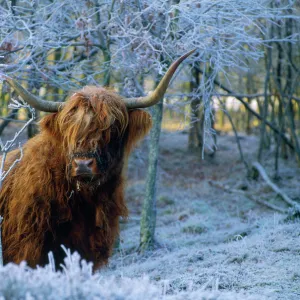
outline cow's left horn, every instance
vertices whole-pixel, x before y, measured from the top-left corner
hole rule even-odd
[[[149,94],[149,95],[144,97],[130,98],[125,98],[124,101],[126,105],[126,107],[131,109],[134,108],[143,108],[152,106],[156,104],[161,99],[162,99],[167,89],[171,79],[174,74],[176,70],[183,60],[184,60],[196,50],[197,49],[195,49],[188,52],[179,58],[174,62],[172,64],[154,91]]]
[[[64,104],[64,102],[57,102],[47,101],[43,100],[36,96],[35,96],[28,91],[20,85],[17,81],[10,77],[6,76],[4,76],[4,78],[9,84],[15,90],[18,95],[22,97],[23,100],[33,107],[41,111],[50,112],[56,112],[61,109]]]

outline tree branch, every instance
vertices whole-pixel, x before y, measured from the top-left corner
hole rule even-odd
[[[300,205],[294,201],[287,196],[280,188],[271,181],[266,172],[262,166],[259,162],[254,162],[253,164],[252,162],[252,167],[258,171],[260,175],[271,189],[277,194],[288,204],[294,207],[296,207]]]

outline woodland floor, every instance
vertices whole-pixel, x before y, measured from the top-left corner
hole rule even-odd
[[[142,256],[136,252],[139,241],[139,223],[143,198],[145,173],[147,168],[145,146],[141,146],[131,158],[128,173],[127,203],[130,209],[130,216],[127,222],[122,226],[120,251],[111,258],[109,268],[103,272],[108,274],[134,278],[146,276],[152,281],[162,284],[166,294],[175,295],[182,290],[191,295],[195,291],[212,291],[246,293],[236,299],[246,299],[246,295],[258,299],[300,299],[300,225],[298,221],[286,222],[286,216],[263,206],[238,193],[229,193],[209,183],[213,182],[230,189],[243,191],[251,194],[253,198],[264,200],[282,207],[286,207],[283,201],[259,178],[255,181],[247,179],[244,165],[240,162],[235,136],[228,134],[217,137],[218,150],[214,158],[207,156],[202,161],[200,153],[189,154],[187,150],[187,134],[183,132],[163,132],[161,137],[157,200],[157,220],[156,237],[159,248]],[[300,169],[296,167],[294,158],[287,160],[280,159],[280,180],[273,181],[295,201],[300,202]],[[240,140],[246,160],[250,163],[256,160],[258,140],[255,136],[248,136],[241,134]],[[265,150],[263,165],[271,180],[274,173],[273,149]]]
[[[130,211],[130,216],[126,222],[122,221],[120,249],[113,255],[107,268],[101,270],[99,275],[102,281],[97,280],[98,292],[113,293],[106,297],[94,296],[93,299],[239,299],[300,299],[300,220],[287,221],[287,216],[276,212],[249,199],[236,191],[250,193],[252,197],[285,207],[282,200],[259,178],[255,181],[247,179],[244,165],[240,161],[235,138],[232,134],[218,135],[218,149],[214,158],[207,156],[202,161],[200,153],[188,153],[187,148],[187,134],[183,132],[163,132],[161,136],[157,199],[157,219],[156,238],[158,245],[156,249],[143,255],[138,254],[140,217],[145,185],[145,177],[147,165],[146,141],[134,152],[129,162],[126,198]],[[76,286],[75,292],[81,294],[90,285],[92,290],[91,278],[83,283],[84,274],[73,278],[70,272],[64,277],[40,269],[27,276],[28,272],[14,270],[7,267],[2,269],[3,278],[11,276],[10,280],[0,282],[0,296],[11,292],[11,281],[20,286],[20,290],[15,289],[19,295],[45,295],[43,299],[60,299],[59,292],[62,286]],[[287,160],[280,159],[280,180],[274,181],[290,198],[300,203],[300,168],[296,167],[295,159],[291,157]],[[240,140],[246,160],[250,163],[256,160],[258,140],[255,136],[240,135]],[[274,149],[265,150],[262,163],[271,180],[274,173]],[[230,193],[225,191],[215,185],[223,186],[236,192]],[[72,299],[81,299],[74,296],[74,290],[70,288]],[[117,282],[111,282],[109,278],[117,278]],[[22,277],[27,278],[26,285],[22,281]],[[88,295],[92,295],[91,290],[87,290]],[[63,299],[70,299],[64,294]],[[9,297],[0,299],[14,299]]]

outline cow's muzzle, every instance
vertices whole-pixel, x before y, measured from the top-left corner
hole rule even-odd
[[[77,180],[87,182],[92,181],[99,172],[96,157],[94,153],[78,153],[74,154],[71,160],[71,166],[72,164],[71,171],[71,176],[76,178]]]
[[[96,172],[95,173],[96,162],[95,158],[87,158],[89,159],[83,158],[74,158],[72,163],[73,163],[74,176],[85,179],[90,179],[94,176]]]

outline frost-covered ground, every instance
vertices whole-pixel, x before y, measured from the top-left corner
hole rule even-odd
[[[120,248],[110,260],[109,266],[92,276],[90,265],[84,264],[80,267],[78,256],[68,256],[66,268],[63,273],[54,272],[50,265],[45,269],[29,270],[23,265],[19,266],[9,265],[0,270],[0,298],[7,299],[230,299],[300,299],[300,225],[298,220],[286,222],[286,217],[259,205],[238,193],[228,193],[210,184],[212,181],[233,191],[240,190],[245,191],[255,197],[284,207],[281,200],[259,179],[257,182],[246,180],[244,167],[239,161],[234,138],[230,135],[218,137],[219,150],[213,159],[208,157],[203,161],[198,154],[190,154],[186,151],[187,135],[180,133],[163,133],[161,141],[161,151],[158,183],[157,204],[158,208],[156,237],[158,244],[155,250],[143,255],[137,253],[139,238],[139,223],[144,187],[144,180],[146,163],[144,147],[140,148],[130,160],[127,199],[130,210],[130,218],[126,223],[122,221],[121,241]],[[293,199],[300,202],[300,189],[299,184],[300,172],[291,161],[281,161],[280,170],[281,180],[275,183]],[[255,137],[243,137],[241,141],[248,162],[254,161],[257,141]],[[270,153],[267,152],[263,163],[271,178],[273,161],[268,159]]]
[[[219,150],[213,159],[208,157],[203,161],[198,154],[188,154],[186,150],[187,135],[180,133],[163,133],[161,140],[160,173],[159,171],[157,204],[158,208],[156,237],[159,245],[157,250],[141,257],[135,252],[139,237],[139,219],[143,194],[143,180],[137,181],[144,176],[145,164],[141,158],[144,152],[137,152],[135,160],[131,162],[127,196],[131,212],[129,220],[122,230],[122,251],[111,259],[110,267],[103,274],[134,278],[148,276],[153,283],[161,284],[168,295],[176,295],[182,291],[187,293],[218,290],[221,294],[220,299],[225,297],[223,293],[228,292],[237,293],[242,292],[252,296],[256,299],[268,298],[273,299],[300,299],[300,226],[298,222],[284,222],[286,217],[259,205],[240,194],[229,193],[208,184],[212,181],[233,190],[243,190],[258,199],[267,201],[285,208],[283,203],[260,178],[257,182],[247,180],[243,164],[239,162],[239,157],[234,137],[229,135],[218,137]],[[275,183],[296,201],[300,201],[300,170],[295,169],[292,161],[280,161],[280,172],[281,180]],[[255,161],[257,139],[253,137],[242,136],[241,141],[246,159],[250,162]],[[266,154],[263,164],[271,178],[273,174],[273,161],[268,159],[272,150],[271,148]],[[246,296],[238,295],[237,299],[246,299]]]

